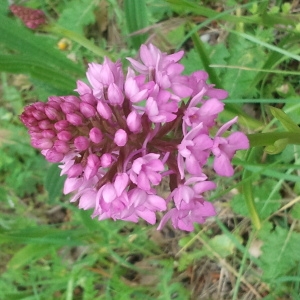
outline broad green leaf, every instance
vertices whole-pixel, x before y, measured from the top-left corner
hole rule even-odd
[[[260,69],[263,64],[265,56],[263,49],[259,46],[252,43],[236,35],[230,34],[228,38],[228,50],[230,54],[229,58],[227,60],[227,66],[240,66],[240,69],[227,69],[222,78],[222,83],[224,88],[229,91],[229,97],[234,99],[246,97],[253,97],[257,92],[254,88],[250,88],[251,84],[255,77],[258,72],[243,70],[243,67],[248,67]]]
[[[94,11],[99,1],[81,0],[72,0],[74,1],[69,1],[64,9],[61,13],[57,22],[57,24],[67,29],[71,30],[80,34],[83,34],[84,27],[95,22],[95,18]]]
[[[222,234],[220,235],[216,235],[211,239],[208,242],[208,243],[211,247],[213,249],[222,257],[224,258],[228,256],[233,254],[235,249],[235,245],[231,239],[226,234]]]
[[[262,252],[262,256],[260,258],[262,263],[261,267],[263,271],[263,279],[269,282],[273,282],[279,277],[288,275],[291,270],[298,266],[300,259],[300,253],[299,249],[300,239],[300,234],[277,226],[274,231],[270,231],[264,230],[259,233],[259,237],[263,240]]]
[[[218,64],[223,65],[226,63],[226,59],[229,57],[229,53],[226,47],[223,43],[220,43],[211,47],[209,44],[205,44],[205,47],[208,53],[209,59],[212,64]],[[191,73],[199,70],[204,69],[203,63],[199,57],[198,53],[193,49],[188,52],[185,55],[182,59],[181,62],[185,67],[184,72],[184,74],[191,74]],[[222,72],[224,72],[224,70],[215,68],[218,75]]]

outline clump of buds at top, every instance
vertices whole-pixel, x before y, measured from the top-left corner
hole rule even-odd
[[[43,11],[30,8],[13,4],[14,5],[10,5],[10,9],[13,14],[20,19],[21,19],[25,26],[31,29],[35,29],[44,24],[46,24],[46,17]]]
[[[158,226],[160,230],[170,219],[174,228],[189,231],[194,229],[193,223],[203,223],[207,218],[216,214],[213,204],[204,199],[204,193],[216,188],[216,184],[208,179],[203,170],[210,156],[213,156],[213,169],[218,175],[230,177],[235,173],[231,161],[236,151],[240,149],[246,149],[250,146],[246,135],[241,132],[225,133],[237,121],[236,117],[217,129],[216,119],[225,107],[221,100],[227,98],[227,92],[207,83],[208,75],[203,71],[197,71],[188,76],[182,75],[183,65],[179,63],[185,52],[181,51],[170,55],[162,52],[153,45],[141,45],[139,53],[140,60],[128,58],[131,65],[124,75],[121,62],[112,62],[106,57],[102,64],[90,63],[87,72],[88,84],[78,80],[76,91],[78,96],[50,96],[47,103],[38,102],[26,107],[20,118],[28,128],[32,145],[40,150],[47,160],[54,163],[60,163],[61,175],[67,175],[64,187],[64,194],[73,193],[72,202],[78,201],[79,209],[93,209],[92,217],[103,220],[108,218],[136,222],[141,218],[151,224],[156,224],[156,212],[165,212]],[[169,194],[165,199],[158,193],[158,188],[166,177],[169,183]]]

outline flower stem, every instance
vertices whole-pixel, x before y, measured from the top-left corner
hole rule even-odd
[[[245,198],[246,205],[248,209],[251,219],[253,225],[258,231],[261,227],[261,222],[254,202],[252,181],[247,179],[252,175],[252,172],[248,170],[244,170],[243,175],[243,180],[244,182],[242,186],[243,186],[243,194]],[[252,149],[248,150],[248,155],[247,160],[249,161],[254,160],[257,152],[257,149]]]

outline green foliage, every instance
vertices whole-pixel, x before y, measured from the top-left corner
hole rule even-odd
[[[209,57],[210,61],[217,65],[225,65],[226,63],[226,59],[229,57],[229,53],[225,45],[220,43],[216,45],[212,46],[208,44],[205,44],[205,47],[208,53],[209,53]],[[184,64],[185,68],[184,73],[186,74],[190,74],[200,69],[204,69],[204,66],[197,53],[194,49],[192,49],[185,55],[181,61]],[[223,69],[217,68],[216,67],[216,71],[219,76],[221,76],[222,70]]]
[[[215,288],[215,296],[225,286],[233,288],[223,299],[260,299],[298,299],[300,286],[299,222],[300,218],[299,147],[291,144],[300,144],[299,131],[300,106],[297,100],[300,88],[298,75],[299,47],[299,17],[290,3],[265,1],[201,1],[192,0],[142,1],[126,0],[121,8],[116,0],[102,1],[75,0],[67,1],[49,0],[25,2],[28,6],[45,10],[51,24],[42,31],[31,31],[8,13],[8,1],[0,1],[1,30],[0,57],[1,82],[0,97],[0,294],[0,299],[96,299],[209,299],[209,292]],[[135,54],[138,47],[149,38],[158,47],[163,46],[172,51],[180,44],[187,54],[182,60],[186,74],[202,69],[209,71],[211,83],[228,90],[231,103],[226,104],[225,119],[239,114],[239,124],[245,125],[242,130],[251,132],[249,139],[253,148],[245,157],[241,151],[233,163],[238,167],[234,178],[216,179],[218,187],[214,196],[219,217],[195,228],[195,232],[186,234],[166,228],[161,234],[143,223],[133,224],[108,220],[100,222],[91,218],[92,211],[80,210],[62,196],[64,177],[60,177],[60,169],[55,165],[49,166],[41,155],[31,147],[27,132],[18,119],[25,104],[38,100],[46,100],[49,95],[72,94],[76,80],[84,76],[85,64],[92,60],[100,62],[105,54],[117,59]],[[108,20],[100,24],[106,26],[102,44],[107,46],[110,52],[96,46],[87,37],[96,36],[94,30],[100,25],[94,14],[105,4]],[[56,42],[64,36],[74,42],[72,48],[64,52],[57,49]],[[18,85],[11,74],[27,74],[26,84]],[[212,37],[206,44],[199,39],[204,34]],[[174,22],[163,32],[160,26],[166,22]],[[248,111],[244,113],[243,105],[246,101]],[[248,116],[255,112],[255,119]],[[128,35],[140,30],[139,34]],[[261,229],[256,231],[257,223]]]
[[[124,6],[125,16],[127,27],[128,32],[133,34],[130,38],[129,40],[131,41],[133,48],[138,49],[142,43],[144,43],[146,39],[146,34],[138,33],[137,31],[145,29],[148,24],[148,20],[146,2],[145,0],[125,0],[124,2]]]
[[[57,21],[57,24],[67,29],[71,30],[80,34],[84,34],[84,27],[91,24],[95,22],[95,18],[94,11],[100,1],[80,0],[71,0],[73,1],[68,1],[67,5],[63,8],[61,12]]]
[[[281,197],[278,191],[280,187],[277,185],[277,181],[270,179],[264,179],[262,184],[262,181],[255,184],[255,189],[253,189],[253,193],[255,204],[261,219],[265,219],[277,210],[280,206],[280,201]],[[230,202],[230,204],[235,213],[245,216],[249,216],[249,212],[243,197],[241,194],[237,194]]]
[[[263,253],[261,258],[263,273],[263,279],[271,283],[276,284],[276,281],[282,276],[287,274],[296,268],[300,260],[300,253],[298,247],[300,240],[300,234],[292,231],[292,228],[290,229],[281,228],[280,226],[276,226],[275,230],[270,230],[270,223],[269,226],[265,226],[265,228],[259,233],[259,237],[264,241],[262,248]]]
[[[0,28],[2,36],[0,43],[1,46],[6,47],[11,54],[1,55],[0,58],[0,71],[4,72],[28,74],[33,78],[43,82],[45,85],[49,86],[58,93],[63,93],[74,89],[76,77],[80,76],[83,72],[82,67],[65,57],[63,53],[58,51],[55,47],[52,41],[42,36],[38,36],[14,21],[3,15],[1,18]],[[61,66],[64,66],[64,73],[61,72]]]
[[[243,69],[248,67],[252,68],[257,69],[261,68],[265,57],[265,54],[262,48],[234,34],[231,34],[228,39],[228,50],[230,54],[229,58],[225,60],[227,60],[227,66],[237,66],[237,69],[228,69],[224,75],[222,82],[225,89],[230,91],[230,96],[232,99],[236,99],[244,97],[252,97],[257,95],[255,89],[250,89],[253,80],[258,71],[254,71],[250,72]]]
[[[4,188],[7,191],[13,190],[16,195],[22,197],[26,195],[30,195],[37,192],[38,186],[42,184],[43,176],[45,173],[46,165],[45,160],[32,149],[29,144],[29,139],[26,139],[20,142],[20,136],[26,136],[27,132],[22,128],[15,128],[11,127],[10,131],[6,131],[11,134],[9,143],[0,146],[0,183]],[[0,197],[4,197],[3,193]]]

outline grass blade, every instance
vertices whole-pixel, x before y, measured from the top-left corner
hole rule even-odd
[[[143,29],[148,26],[148,22],[147,9],[145,0],[125,0],[124,3],[124,7],[126,22],[129,33],[133,33],[142,29]],[[140,45],[144,43],[147,37],[145,34],[140,34],[136,35],[132,35],[130,39],[134,48],[137,49],[141,46]]]

